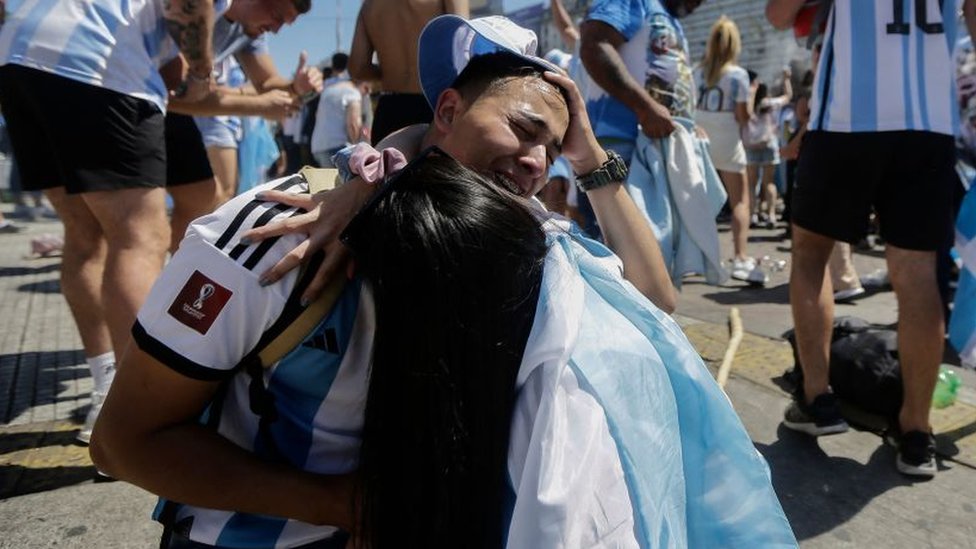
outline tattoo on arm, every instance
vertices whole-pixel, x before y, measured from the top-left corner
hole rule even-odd
[[[211,40],[214,16],[213,9],[213,4],[211,0],[164,0],[164,10],[167,29],[188,62],[192,71],[209,73],[212,69],[213,56]]]

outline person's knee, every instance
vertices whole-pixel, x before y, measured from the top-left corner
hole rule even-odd
[[[889,244],[886,251],[890,281],[896,292],[917,292],[937,289],[935,252],[910,250],[894,247]]]
[[[105,193],[88,193],[85,199],[98,221],[110,250],[129,249],[137,249],[152,253],[163,252],[169,245],[169,225],[165,208],[164,191],[160,188],[155,189],[130,189]]]

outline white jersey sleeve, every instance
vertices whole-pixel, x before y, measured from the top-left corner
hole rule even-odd
[[[293,215],[298,210],[279,204],[255,200],[255,193],[270,189],[301,191],[306,189],[304,178],[293,176],[262,185],[230,201],[212,214],[198,219],[191,224],[177,252],[163,270],[138,314],[132,335],[142,350],[180,373],[197,379],[214,380],[228,376],[256,345],[287,305],[298,278],[297,272],[290,273],[277,283],[264,287],[259,282],[260,275],[304,239],[304,235],[291,235],[250,245],[240,243],[241,235],[250,228]]]

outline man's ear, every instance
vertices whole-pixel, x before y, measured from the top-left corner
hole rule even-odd
[[[448,88],[443,91],[438,98],[434,111],[434,123],[438,130],[445,133],[451,129],[456,118],[460,113],[463,108],[463,99],[458,91],[452,88]]]

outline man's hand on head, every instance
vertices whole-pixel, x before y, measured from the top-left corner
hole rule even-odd
[[[546,72],[544,76],[546,80],[562,89],[567,102],[569,113],[569,125],[562,141],[562,154],[570,163],[575,173],[580,174],[589,173],[598,168],[607,160],[606,153],[600,145],[595,136],[590,123],[582,96],[574,81],[564,74],[553,72]]]

